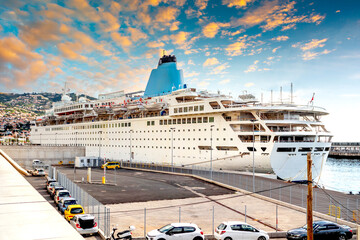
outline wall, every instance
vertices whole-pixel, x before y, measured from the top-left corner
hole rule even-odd
[[[4,151],[7,154],[20,165],[26,168],[32,167],[32,160],[37,159],[41,160],[45,165],[58,164],[61,160],[65,164],[69,164],[70,161],[72,164],[76,156],[85,156],[85,147],[79,147],[71,146],[73,147],[65,146],[44,146],[27,145],[23,146],[0,146],[0,149]]]

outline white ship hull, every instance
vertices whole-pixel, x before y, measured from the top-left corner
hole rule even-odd
[[[182,166],[189,167],[193,166],[210,167],[211,162],[214,169],[249,171],[255,168],[256,172],[274,173],[281,179],[293,181],[306,180],[306,154],[310,151],[313,162],[313,178],[319,177],[330,150],[331,135],[320,120],[321,116],[328,114],[325,109],[318,107],[296,105],[292,103],[267,104],[258,102],[248,94],[243,98],[235,100],[228,96],[217,94],[211,94],[205,91],[197,92],[183,84],[182,71],[176,68],[176,58],[172,56],[165,56],[160,59],[158,68],[152,71],[144,96],[134,95],[140,92],[126,94],[122,91],[104,95],[98,101],[77,103],[63,102],[59,103],[50,111],[58,116],[68,116],[63,119],[51,120],[45,118],[32,128],[30,140],[33,144],[48,145],[74,145],[86,147],[86,156],[96,156],[113,160],[138,161],[150,163]],[[107,106],[102,114],[93,114],[93,109],[97,106]],[[120,104],[131,102],[124,106],[123,111],[116,111]],[[140,105],[141,100],[151,98],[151,102]],[[94,117],[75,118],[74,115]]]

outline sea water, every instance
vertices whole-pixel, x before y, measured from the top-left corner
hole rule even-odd
[[[328,158],[321,175],[319,183],[327,189],[335,190],[337,191],[349,193],[350,191],[355,194],[358,194],[360,191],[360,159],[340,159]]]

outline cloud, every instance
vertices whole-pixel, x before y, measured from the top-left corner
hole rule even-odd
[[[181,31],[176,34],[171,35],[170,38],[172,40],[173,44],[180,46],[181,49],[187,49],[189,45],[190,42],[188,40],[190,33],[182,31]]]
[[[195,65],[195,64],[191,59],[187,61],[189,62],[186,64],[191,65]]]
[[[200,9],[198,10],[203,10],[207,7],[208,1],[209,0],[196,0],[195,3],[195,5]]]
[[[324,51],[320,52],[314,52],[306,51],[302,56],[303,60],[305,60],[305,61],[314,59],[319,56],[321,55],[325,55],[331,53],[329,52],[333,52],[332,51],[325,49]]]
[[[134,28],[128,27],[128,29],[127,29],[131,36],[131,40],[134,42],[136,42],[141,39],[146,39],[148,38],[147,34],[144,33],[138,29]]]
[[[244,32],[246,31],[243,29],[239,29],[241,30],[238,30],[234,32],[229,31],[225,30],[222,30],[221,35],[224,36],[235,36]]]
[[[68,6],[76,9],[76,16],[77,16],[79,20],[87,22],[87,21],[94,22],[99,22],[101,19],[99,14],[97,10],[89,4],[87,0],[69,0],[68,2]]]
[[[295,1],[289,2],[285,4],[277,0],[272,1],[268,1],[264,2],[261,6],[253,10],[245,12],[244,16],[240,18],[236,19],[231,22],[231,25],[236,27],[239,26],[251,27],[253,26],[262,24],[260,27],[265,31],[271,30],[282,25],[287,25],[287,27],[283,27],[283,31],[284,30],[295,27],[294,24],[302,22],[319,24],[326,17],[314,13],[309,16],[303,15],[299,16],[295,16],[296,9],[293,7],[296,3]]]
[[[216,67],[211,70],[211,74],[224,74],[224,69],[225,71],[228,67],[229,69],[229,67],[228,63],[223,63],[225,64],[222,64]]]
[[[11,36],[0,39],[0,78],[3,83],[10,87],[19,87],[21,88],[33,83],[47,72],[47,67],[43,60],[43,58],[39,53],[33,52],[26,46],[24,42],[13,36]]]
[[[153,41],[154,42],[149,42],[147,43],[147,47],[152,48],[159,48],[164,46],[164,43],[163,42]]]
[[[39,11],[38,14],[42,16],[46,19],[50,19],[57,20],[60,22],[65,22],[67,23],[72,22],[72,16],[74,15],[75,11],[58,5],[59,4],[51,3],[47,3],[46,5],[46,9]]]
[[[61,55],[71,60],[80,61],[87,61],[87,57],[84,56],[78,53],[79,51],[80,53],[82,49],[82,45],[78,42],[75,43],[71,42],[68,42],[64,43],[60,43],[58,46],[59,51]]]
[[[255,61],[253,61],[255,62],[246,69],[248,70],[243,71],[246,73],[253,72],[257,70],[258,68],[257,64],[258,64],[259,61],[257,60]]]
[[[303,45],[302,45],[298,43],[291,46],[296,47],[301,47],[299,48],[303,51],[307,51],[315,48],[321,47],[324,47],[325,45],[324,43],[329,39],[325,38],[320,40],[316,39],[312,39],[310,42]]]
[[[210,38],[214,38],[215,36],[218,32],[221,26],[222,27],[228,27],[231,25],[228,23],[220,23],[212,22],[203,27],[202,31],[204,36]]]
[[[276,53],[276,51],[280,48],[282,47],[277,47],[271,50],[273,51],[271,52]]]
[[[225,79],[221,81],[218,83],[222,85],[229,83],[231,81],[229,79]]]
[[[125,49],[131,46],[132,44],[132,42],[128,36],[122,36],[120,33],[114,32],[112,34],[111,32],[111,37],[115,43],[119,46],[120,46],[124,49]]]
[[[197,84],[197,86],[201,88],[207,87],[210,83],[206,81],[202,81]]]
[[[254,86],[255,84],[253,82],[249,82],[244,85],[244,86],[249,88],[250,87]]]
[[[165,24],[168,24],[173,21],[176,20],[177,16],[180,10],[174,7],[168,6],[170,7],[160,7],[157,14],[156,15],[154,19],[157,22]]]
[[[21,25],[19,35],[22,40],[32,47],[38,47],[43,44],[49,42],[53,42],[60,41],[62,32],[64,30],[64,26],[62,29],[58,23],[50,20],[45,20],[26,25]]]
[[[245,40],[241,40],[239,41],[229,45],[225,48],[225,50],[229,56],[238,56],[243,54],[243,49],[244,49],[249,45],[245,43]]]
[[[213,57],[214,58],[208,58],[203,64],[203,66],[211,66],[219,64],[219,62],[217,58]]]
[[[227,5],[229,7],[241,8],[245,8],[248,4],[254,1],[255,0],[222,0],[222,3],[223,5]]]
[[[179,29],[179,25],[182,24],[178,21],[177,21],[175,22],[174,22],[171,24],[170,31],[175,31]]]
[[[275,37],[270,40],[277,41],[285,41],[289,39],[289,37],[287,36],[277,36],[279,37]]]

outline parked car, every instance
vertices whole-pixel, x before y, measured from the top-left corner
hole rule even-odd
[[[343,225],[342,226],[336,223],[329,221],[315,221],[313,224],[313,235],[315,240],[331,239],[342,240],[351,239],[353,235],[351,228],[349,226]],[[302,226],[304,227],[289,230],[286,235],[287,239],[292,240],[300,240],[307,239],[307,225]]]
[[[230,221],[228,222],[224,222],[219,225],[215,230],[214,237],[219,240],[231,240],[235,239],[254,240],[269,240],[269,235],[264,231],[256,228],[246,223],[238,221]]]
[[[60,214],[64,214],[64,212],[70,204],[71,205],[77,205],[78,203],[76,199],[74,198],[67,197],[60,199],[60,200],[57,206],[59,211],[62,213]]]
[[[46,182],[45,187],[46,189],[51,182],[56,182],[56,180],[51,178],[47,176],[46,178]]]
[[[120,167],[120,163],[118,162],[108,162],[104,164],[101,166],[102,170],[105,166],[106,168],[107,169],[119,169]]]
[[[69,191],[68,190],[64,190],[65,189],[61,190],[57,190],[54,196],[54,200],[57,205],[61,199],[65,197],[71,197],[71,195]]]
[[[156,240],[160,239],[167,240],[174,239],[195,240],[204,240],[204,236],[203,232],[196,224],[188,223],[172,223],[167,225],[156,230],[153,230],[148,233],[147,232],[146,239],[149,240]]]
[[[45,176],[45,172],[44,169],[40,168],[37,168],[32,171],[31,172],[32,175],[35,176]]]
[[[70,221],[70,225],[74,227],[81,235],[85,235],[96,234],[98,233],[98,227],[94,216],[89,214],[81,214],[73,217]]]
[[[49,185],[47,187],[48,194],[49,193],[51,193],[53,187],[55,186],[59,186],[61,185],[57,182],[53,182],[49,183]]]
[[[64,187],[60,185],[55,185],[57,186],[52,187],[52,189],[50,193],[51,198],[54,198],[54,196],[57,190],[63,190],[64,188]]]
[[[69,221],[76,215],[83,214],[85,213],[83,208],[82,206],[78,204],[79,205],[69,205],[64,212],[64,216],[67,221]]]

